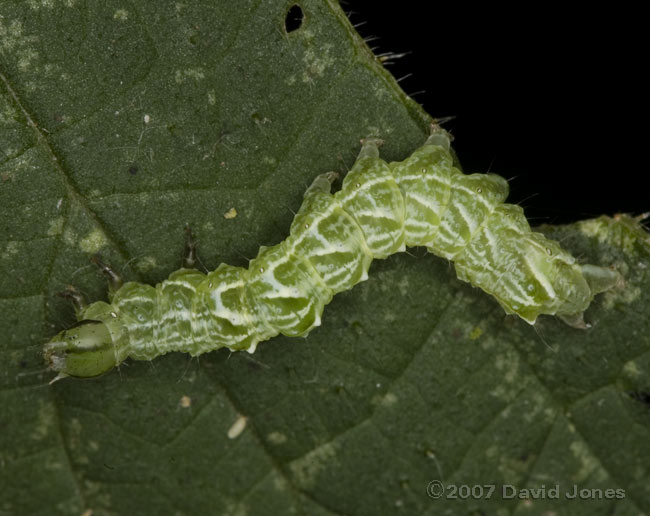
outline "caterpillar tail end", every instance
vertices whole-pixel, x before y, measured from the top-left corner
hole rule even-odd
[[[623,278],[619,272],[613,269],[588,264],[580,265],[582,273],[589,286],[593,295],[607,291],[615,287],[624,285]]]
[[[591,328],[591,324],[584,322],[584,312],[578,312],[571,314],[557,314],[558,318],[568,325],[574,328],[579,329],[585,330]]]
[[[591,291],[591,298],[598,294],[623,285],[623,277],[614,269],[597,266],[589,264],[580,265],[581,272]],[[591,324],[584,322],[584,311],[580,311],[575,313],[559,313],[557,314],[560,319],[571,327],[579,329],[587,329],[591,328]],[[587,300],[590,304],[591,299]]]
[[[118,364],[118,360],[112,338],[107,326],[103,322],[94,320],[83,320],[72,327],[59,333],[45,345],[43,354],[47,367],[58,374],[51,383],[68,376],[78,378],[90,378],[99,376],[111,370]]]

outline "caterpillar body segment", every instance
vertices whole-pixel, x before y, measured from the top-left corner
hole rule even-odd
[[[44,348],[45,361],[59,376],[90,377],[105,373],[126,359],[149,360],[173,350],[197,355],[223,347],[254,352],[258,343],[278,335],[304,336],[321,323],[322,312],[333,296],[366,279],[372,259],[384,258],[413,246],[424,246],[431,253],[454,262],[458,277],[494,296],[507,313],[515,314],[533,325],[540,314],[557,315],[574,327],[585,328],[582,316],[596,293],[609,289],[619,281],[618,272],[592,265],[581,265],[557,243],[531,230],[520,207],[504,203],[509,191],[507,181],[494,174],[464,174],[453,165],[448,132],[435,125],[426,143],[402,162],[385,163],[379,156],[380,139],[364,139],[361,152],[338,192],[330,193],[336,172],[319,175],[305,193],[302,204],[291,225],[288,238],[273,247],[262,247],[246,269],[224,264],[206,275],[190,268],[181,268],[155,287],[133,282],[124,283],[106,264],[98,263],[110,279],[109,303],[78,304],[78,324],[56,335]],[[195,247],[189,232],[185,266],[195,262]]]

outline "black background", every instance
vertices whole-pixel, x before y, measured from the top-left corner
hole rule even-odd
[[[368,43],[376,54],[410,52],[387,66],[403,88],[434,117],[455,116],[446,126],[455,135],[454,145],[466,173],[492,171],[512,180],[509,201],[523,205],[532,224],[565,222],[619,212],[638,214],[650,209],[650,198],[645,187],[649,170],[646,162],[648,70],[647,42],[640,12],[625,10],[622,4],[598,7],[591,3],[587,11],[572,13],[561,7],[526,4],[526,9],[465,6],[440,2],[391,2],[392,8],[370,1],[349,1],[340,3],[363,38],[377,37]]]

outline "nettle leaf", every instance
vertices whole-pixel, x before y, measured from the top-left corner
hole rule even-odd
[[[55,294],[72,283],[93,299],[106,299],[106,284],[88,259],[98,252],[130,280],[158,283],[180,266],[184,224],[190,224],[199,239],[202,264],[212,270],[221,262],[244,266],[260,247],[283,240],[307,185],[319,172],[347,171],[359,149],[359,139],[374,134],[387,140],[381,155],[388,160],[404,158],[423,141],[431,118],[401,90],[359,38],[336,3],[316,0],[241,2],[134,3],[55,1],[0,2],[0,355],[2,359],[0,433],[0,514],[453,514],[481,513],[636,514],[650,511],[650,320],[648,316],[650,240],[636,219],[603,217],[545,231],[586,263],[617,266],[626,284],[599,297],[586,314],[594,328],[579,332],[552,318],[543,318],[535,329],[504,312],[491,297],[457,280],[449,263],[418,251],[373,263],[369,280],[340,295],[326,308],[322,326],[305,339],[276,338],[261,345],[255,354],[215,352],[194,360],[183,354],[171,354],[151,362],[135,362],[97,380],[47,383],[53,375],[43,369],[42,343],[74,321],[73,309]],[[436,495],[434,479],[451,486],[497,485],[493,496]],[[559,496],[522,499],[503,496],[503,484],[517,489],[559,486]],[[596,493],[580,501],[568,499],[574,485]],[[288,11],[303,21],[285,26]]]

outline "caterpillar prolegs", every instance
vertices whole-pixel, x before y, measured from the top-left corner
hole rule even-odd
[[[404,161],[388,163],[379,158],[379,139],[364,139],[359,156],[337,193],[330,192],[337,173],[320,174],[304,194],[304,200],[292,223],[288,238],[273,247],[262,247],[247,269],[224,264],[206,275],[186,265],[156,287],[134,282],[122,283],[113,274],[108,303],[96,302],[84,307],[77,298],[77,316],[80,322],[55,336],[44,348],[45,360],[58,376],[91,377],[103,374],[126,359],[149,360],[174,350],[197,355],[223,347],[253,353],[258,343],[278,335],[304,336],[321,323],[321,314],[334,295],[366,279],[371,262],[419,245],[436,255],[453,261],[459,278],[493,295],[508,314],[516,314],[532,325],[540,314],[556,315],[572,326],[586,328],[582,315],[596,294],[612,287],[619,279],[617,271],[592,265],[581,265],[555,242],[531,230],[520,206],[503,203],[508,193],[508,183],[495,174],[464,174],[453,165],[448,132],[434,124],[427,142]],[[192,265],[194,248],[190,244],[187,263]],[[110,276],[111,268],[101,265]]]

